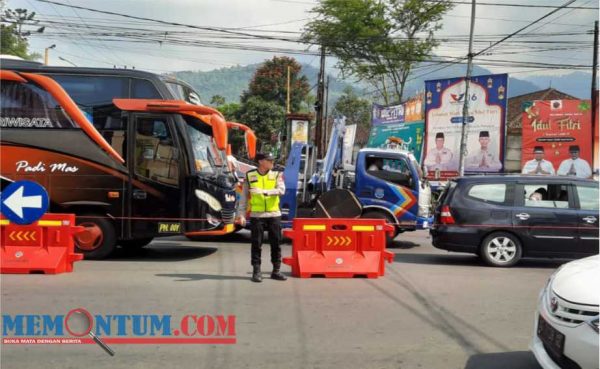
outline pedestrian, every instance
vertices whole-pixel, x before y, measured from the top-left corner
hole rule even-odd
[[[271,248],[271,261],[273,265],[273,270],[271,274],[272,279],[283,281],[287,279],[280,271],[281,265],[281,213],[279,205],[279,197],[285,193],[285,186],[282,173],[272,170],[274,159],[271,154],[257,153],[256,158],[258,168],[247,172],[244,184],[236,221],[243,226],[246,224],[245,214],[249,202],[251,237],[251,263],[253,270],[251,281],[256,282],[262,282],[261,267],[261,254],[264,232],[267,230]]]

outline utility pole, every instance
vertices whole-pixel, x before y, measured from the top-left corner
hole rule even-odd
[[[291,92],[290,88],[291,70],[291,66],[288,65],[287,68],[287,88],[286,107],[286,113],[289,114],[290,114],[290,96]]]
[[[321,52],[320,67],[318,79],[317,101],[315,106],[316,114],[315,141],[317,148],[317,158],[323,158],[322,147],[322,136],[323,116],[324,94],[324,83],[325,61],[325,47],[321,45]]]
[[[467,138],[468,134],[467,127],[467,120],[469,116],[469,87],[472,70],[473,56],[473,40],[476,6],[476,0],[472,0],[471,17],[470,29],[469,44],[468,58],[467,71],[465,79],[465,93],[464,98],[462,127],[461,131],[459,173],[460,177],[464,175],[464,169],[467,146]]]
[[[598,99],[597,88],[598,90],[597,83],[598,55],[598,37],[599,29],[598,21],[594,21],[594,35],[593,58],[592,83],[591,92],[591,99],[592,105],[591,110],[592,118],[592,150],[593,154],[592,163],[592,167],[595,169],[598,165],[598,159],[594,152],[594,141],[598,131],[598,121],[596,120]]]
[[[324,126],[325,130],[322,145],[323,149],[327,147],[327,139],[329,135],[330,125],[328,113],[328,108],[329,88],[330,78],[331,77],[327,76],[325,87],[324,109]]]

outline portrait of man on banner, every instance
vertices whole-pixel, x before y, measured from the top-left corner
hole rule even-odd
[[[291,120],[292,143],[296,142],[307,143],[308,141],[308,122],[301,120]]]

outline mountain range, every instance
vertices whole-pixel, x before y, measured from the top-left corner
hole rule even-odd
[[[175,72],[178,78],[192,85],[201,96],[203,103],[209,104],[212,96],[219,95],[225,97],[227,103],[238,102],[241,94],[247,87],[254,73],[261,64],[253,64],[245,66],[236,66],[208,71],[187,71]],[[545,75],[513,76],[509,74],[508,97],[518,96],[551,87],[565,93],[581,99],[589,99],[591,87],[591,73],[585,72],[572,72],[567,74],[557,75]],[[409,97],[424,89],[424,80],[431,80],[464,76],[466,72],[466,65],[451,65],[451,66],[419,76],[418,72],[413,73],[418,77],[406,84],[404,96]],[[352,87],[358,95],[370,100],[372,90],[362,84],[339,78],[329,72],[330,81],[329,90],[329,107],[333,106],[346,87]],[[318,77],[318,69],[308,64],[302,64],[302,73],[307,77],[312,88],[311,93],[316,95],[316,85]],[[480,75],[492,74],[488,69],[474,65],[473,70],[473,76]]]

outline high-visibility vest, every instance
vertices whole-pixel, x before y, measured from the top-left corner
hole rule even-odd
[[[262,175],[256,170],[248,171],[246,177],[249,189],[253,189],[272,190],[277,188],[277,183],[279,172],[271,171],[264,175]],[[250,212],[274,212],[279,211],[279,196],[267,196],[260,194],[250,193]]]

